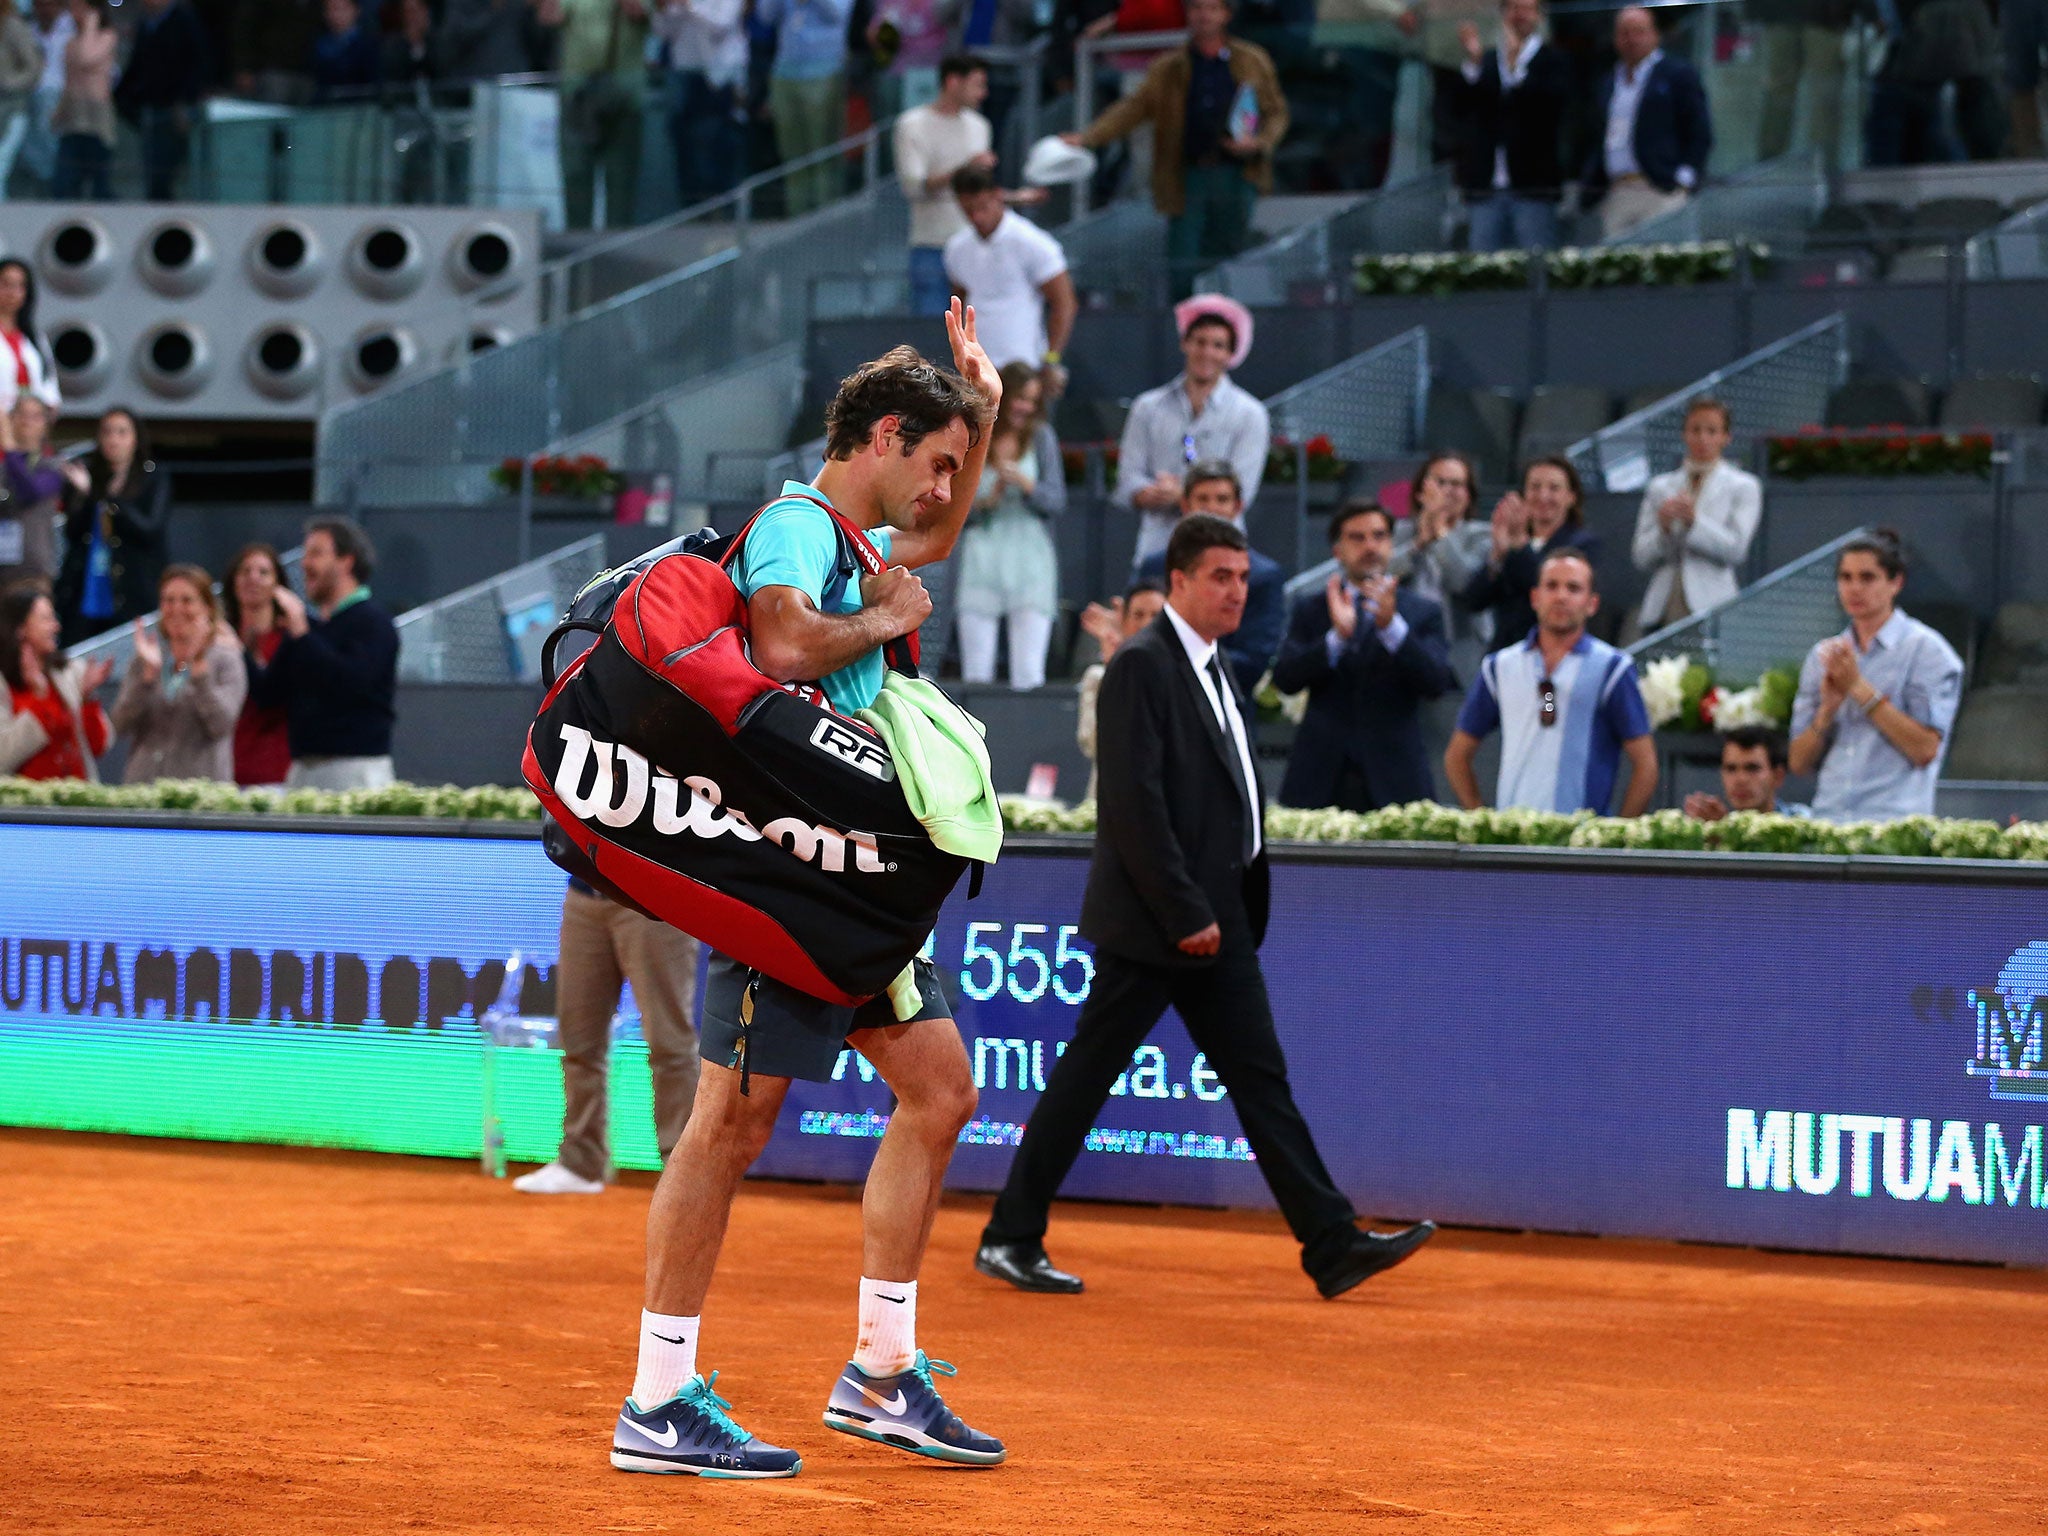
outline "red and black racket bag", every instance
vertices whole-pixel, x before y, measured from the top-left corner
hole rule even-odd
[[[753,666],[746,645],[747,604],[727,572],[747,533],[652,555],[587,587],[547,645],[543,676],[551,676],[555,646],[571,630],[596,630],[599,639],[551,682],[527,741],[522,775],[545,809],[544,846],[555,863],[602,893],[691,934],[740,963],[827,1001],[854,1004],[880,993],[920,950],[968,861],[937,849],[908,807],[883,738],[863,723],[836,712],[815,686],[778,684]],[[863,534],[819,502],[840,528],[842,580],[882,568],[882,560]],[[915,670],[915,636],[892,647],[891,666]]]

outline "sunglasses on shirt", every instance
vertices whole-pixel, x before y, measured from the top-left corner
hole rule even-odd
[[[1553,679],[1547,676],[1539,681],[1538,687],[1541,712],[1538,720],[1542,727],[1552,727],[1557,723],[1558,713],[1558,703],[1557,692]]]

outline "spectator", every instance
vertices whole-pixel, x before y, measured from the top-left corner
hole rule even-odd
[[[36,323],[36,285],[32,269],[20,258],[0,259],[0,412],[11,411],[17,399],[26,394],[38,398],[53,411],[61,409],[62,401],[53,360]]]
[[[562,1057],[565,1120],[556,1159],[513,1181],[515,1189],[532,1194],[601,1194],[613,1171],[609,1138],[608,1074],[613,1021],[624,985],[630,983],[648,1053],[658,1150],[664,1161],[682,1135],[695,1097],[700,1068],[697,1036],[693,1026],[698,942],[670,925],[610,901],[571,878],[563,906],[557,956],[558,1042]]]
[[[992,173],[996,166],[989,121],[978,109],[988,90],[987,66],[969,55],[953,55],[940,62],[938,99],[902,113],[892,133],[897,176],[910,211],[909,275],[912,313],[931,317],[945,314],[952,296],[942,249],[953,235],[967,226],[953,187],[954,173],[967,167]]]
[[[1723,455],[1732,435],[1732,413],[1722,401],[1702,395],[1689,402],[1683,430],[1687,460],[1680,469],[1653,478],[1646,487],[1634,534],[1632,553],[1637,567],[1651,575],[1634,627],[1637,633],[1648,633],[1734,597],[1739,589],[1737,570],[1747,558],[1761,516],[1761,485],[1756,477],[1726,462]]]
[[[648,0],[538,0],[536,15],[542,27],[559,30],[560,120],[558,134],[566,224],[576,230],[595,228],[596,184],[601,170],[605,197],[605,227],[618,230],[634,223],[643,129],[643,61],[649,29]]]
[[[1053,236],[1006,207],[1004,195],[987,169],[968,165],[955,173],[952,187],[967,224],[947,240],[943,253],[946,274],[954,290],[975,309],[983,347],[999,368],[1017,362],[1045,372],[1052,384],[1064,380],[1062,359],[1079,308],[1063,249]]]
[[[381,83],[382,48],[372,27],[364,25],[358,0],[323,0],[323,27],[312,44],[309,59],[315,104],[366,93]]]
[[[2032,160],[2048,157],[2048,145],[2044,145],[2039,94],[2043,45],[2048,43],[2048,0],[2001,0],[2000,14],[2005,72],[2011,122],[2009,149],[2012,159]]]
[[[241,95],[284,105],[302,105],[311,98],[312,86],[309,64],[322,29],[322,0],[245,0],[235,10],[231,46],[236,88]]]
[[[1883,820],[1934,813],[1938,777],[1960,698],[1964,668],[1960,659],[1942,635],[1895,606],[1906,577],[1906,562],[1897,533],[1880,528],[1850,541],[1838,554],[1837,597],[1850,622],[1847,630],[1816,645],[1804,660],[1793,712],[1790,766],[1793,773],[1818,775],[1812,814],[1831,821]]]
[[[146,432],[131,411],[118,406],[104,413],[98,424],[95,449],[85,458],[86,484],[82,491],[74,483],[65,520],[65,550],[56,587],[56,601],[67,640],[74,643],[149,613],[155,605],[159,578],[164,566],[172,487],[169,472],[152,460]]]
[[[117,130],[112,94],[119,37],[107,20],[106,0],[69,0],[75,33],[66,45],[63,88],[52,116],[52,130],[57,136],[56,168],[51,187],[52,196],[59,201],[89,200],[108,201],[113,197],[110,171]]]
[[[1599,607],[1596,573],[1584,550],[1559,546],[1543,556],[1534,593],[1537,626],[1522,642],[1487,655],[1463,706],[1444,761],[1450,784],[1464,808],[1477,810],[1483,803],[1473,765],[1481,739],[1498,728],[1503,735],[1496,805],[1570,813],[1582,809],[1608,814],[1621,760],[1626,757],[1631,773],[1619,814],[1634,818],[1649,808],[1659,774],[1654,741],[1632,661],[1624,653],[1590,636],[1585,625]]]
[[[131,49],[115,91],[115,103],[122,117],[135,126],[139,134],[146,200],[174,200],[178,177],[187,160],[194,113],[210,77],[211,63],[203,25],[185,0],[140,0],[140,13]]]
[[[222,622],[210,576],[196,565],[176,564],[166,567],[159,586],[159,634],[152,634],[143,620],[134,621],[134,653],[111,713],[115,732],[131,738],[123,782],[137,785],[165,779],[203,779],[232,782],[234,737],[249,685],[236,634]]]
[[[0,476],[0,588],[28,578],[48,585],[57,574],[57,522],[66,487],[86,481],[84,469],[47,455],[47,431],[53,412],[34,394],[24,393],[17,398],[11,412],[0,416],[0,452],[4,452],[4,476]]]
[[[1719,821],[1735,810],[1806,818],[1812,814],[1809,807],[1776,799],[1787,776],[1789,762],[1787,741],[1784,734],[1767,726],[1745,726],[1723,733],[1720,763],[1723,796],[1698,791],[1688,794],[1682,807],[1686,816],[1705,822]]]
[[[533,0],[446,0],[432,48],[433,72],[455,82],[474,82],[533,71],[542,40]],[[410,40],[416,23],[407,13],[402,18],[400,35]],[[387,45],[385,79],[392,79],[395,62]],[[413,5],[424,5],[424,0],[407,0],[408,13]]]
[[[1589,563],[1597,563],[1599,539],[1583,526],[1583,490],[1575,467],[1563,456],[1544,456],[1531,460],[1524,468],[1520,491],[1504,494],[1493,513],[1487,561],[1464,588],[1465,603],[1474,610],[1490,610],[1493,632],[1489,647],[1496,650],[1514,646],[1527,637],[1537,622],[1532,597],[1541,563],[1551,550],[1568,547],[1580,550]]]
[[[1873,85],[1866,146],[1866,163],[1882,167],[1968,159],[1987,160],[1998,157],[2004,136],[1995,78],[1999,55],[1996,30],[1985,0],[1895,0],[1885,18],[1887,41],[1884,59]],[[1960,144],[1945,125],[1944,87],[1952,87],[1954,121]]]
[[[0,5],[0,201],[5,199],[7,184],[16,158],[31,129],[33,94],[43,75],[44,61],[42,47],[35,28],[12,4]]]
[[[832,146],[842,137],[846,124],[845,84],[846,30],[852,0],[755,0],[755,16],[779,28],[770,83],[770,100],[779,155],[788,162]],[[787,212],[791,217],[803,215],[837,198],[844,189],[843,168],[837,159],[829,157],[785,177]]]
[[[731,192],[741,179],[745,153],[746,84],[748,61],[744,0],[668,0],[653,15],[654,30],[667,46],[670,96],[668,124],[675,157],[680,207],[689,208]]]
[[[1123,138],[1144,123],[1153,127],[1152,195],[1156,208],[1169,219],[1168,258],[1175,299],[1190,294],[1197,273],[1240,252],[1247,241],[1256,194],[1272,190],[1272,155],[1288,130],[1289,111],[1270,57],[1256,45],[1228,36],[1231,0],[1187,0],[1188,45],[1156,58],[1137,87],[1101,113],[1083,132],[1062,136],[1092,148]]]
[[[286,586],[274,589],[285,635],[267,664],[248,653],[249,694],[260,706],[286,710],[292,761],[285,785],[337,790],[384,787],[394,781],[390,755],[399,639],[389,613],[373,599],[367,583],[374,571],[374,549],[360,527],[342,518],[321,518],[307,525],[301,572],[314,612]]]
[[[442,73],[439,46],[435,40],[432,15],[427,0],[398,0],[398,25],[381,43],[380,72],[390,131],[391,152],[397,168],[397,201],[408,204],[428,204],[440,201],[436,186],[437,169],[446,149],[429,94]],[[514,20],[526,14],[522,2]]]
[[[1297,598],[1273,670],[1273,685],[1282,693],[1308,692],[1308,704],[1293,746],[1279,796],[1281,804],[1306,808],[1334,807],[1361,812],[1435,797],[1422,731],[1420,704],[1454,688],[1444,611],[1437,602],[1399,584],[1388,568],[1395,544],[1393,517],[1370,499],[1354,498],[1330,518],[1331,551],[1340,568],[1322,588]]]
[[[285,638],[282,607],[276,593],[286,585],[276,550],[266,543],[245,545],[230,565],[221,591],[225,621],[254,665],[267,668]],[[291,763],[288,714],[285,708],[260,704],[250,692],[236,724],[233,745],[234,781],[243,786],[281,784],[286,780]]]
[[[33,90],[21,156],[24,167],[46,191],[54,182],[57,159],[57,139],[53,120],[63,89],[69,41],[76,35],[76,26],[68,0],[32,0],[32,23],[41,49],[42,73]]]
[[[1256,549],[1249,549],[1249,588],[1239,629],[1219,642],[1244,696],[1254,697],[1278,650],[1286,620],[1285,575],[1279,564]],[[1207,514],[1230,522],[1243,532],[1244,497],[1236,470],[1226,459],[1197,460],[1186,472],[1179,515]],[[1166,553],[1163,548],[1139,563],[1137,579],[1167,587]]]
[[[64,658],[58,647],[60,628],[55,607],[45,587],[25,581],[0,592],[0,674],[10,691],[10,715],[0,726],[0,775],[40,779],[98,779],[97,760],[111,742],[111,728],[103,707],[92,696],[111,676],[112,663],[104,657],[82,667]]]
[[[1465,60],[1452,88],[1461,125],[1458,179],[1468,211],[1468,248],[1475,252],[1552,248],[1558,241],[1557,205],[1564,181],[1561,156],[1565,110],[1572,87],[1572,69],[1563,52],[1544,43],[1540,0],[1500,0],[1501,36],[1495,49],[1483,52],[1478,26],[1468,21],[1459,28]]]
[[[1017,691],[1042,687],[1058,599],[1058,559],[1050,524],[1065,508],[1064,472],[1058,440],[1043,409],[1045,391],[1035,366],[1015,361],[1001,368],[1004,392],[974,510],[961,537],[957,598],[962,680],[969,683],[994,683],[999,630],[1007,619],[1010,686]]]
[[[1103,673],[1119,645],[1157,618],[1166,605],[1166,593],[1156,582],[1137,582],[1110,605],[1090,603],[1081,618],[1081,627],[1098,642],[1099,659],[1084,670],[1078,683],[1077,744],[1091,765],[1086,800],[1096,799],[1097,701]]]
[[[1479,638],[1490,638],[1490,614],[1470,615],[1462,598],[1474,578],[1484,570],[1491,545],[1490,525],[1469,517],[1476,501],[1477,471],[1472,459],[1458,451],[1435,453],[1419,467],[1409,486],[1411,515],[1397,526],[1395,548],[1388,565],[1389,572],[1414,591],[1443,607],[1455,632],[1461,635],[1483,627],[1489,632]]]
[[[1613,33],[1618,63],[1600,91],[1601,113],[1599,138],[1584,171],[1587,201],[1600,201],[1603,236],[1609,240],[1684,205],[1704,175],[1713,140],[1708,104],[1699,76],[1690,63],[1662,52],[1649,10],[1633,4],[1618,12]]]
[[[1803,79],[1811,143],[1821,148],[1831,170],[1840,159],[1845,37],[1858,12],[1857,0],[1748,0],[1747,15],[1760,26],[1765,79],[1758,145],[1758,160],[1776,159],[1791,149],[1794,118]]]
[[[951,16],[960,9],[960,0],[882,0],[874,8],[865,28],[866,40],[877,62],[888,61],[872,83],[872,117],[878,124],[932,100],[941,87],[942,67],[952,34]]]
[[[1420,0],[1403,16],[1385,15],[1393,6],[1369,0],[1369,6],[1409,34],[1416,35],[1419,53],[1431,76],[1430,161],[1434,164],[1457,167],[1466,151],[1463,136],[1467,125],[1457,110],[1458,91],[1465,59],[1462,31],[1465,24],[1481,25],[1498,14],[1498,0]]]
[[[1139,395],[1132,405],[1122,436],[1114,502],[1141,513],[1133,568],[1153,554],[1162,554],[1178,517],[1188,467],[1199,460],[1223,458],[1233,466],[1246,503],[1257,497],[1270,446],[1270,423],[1265,406],[1231,381],[1228,370],[1242,365],[1252,346],[1252,315],[1242,304],[1215,294],[1183,300],[1173,311],[1186,365],[1182,374],[1169,383]]]

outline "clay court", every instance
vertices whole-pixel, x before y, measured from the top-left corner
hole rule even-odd
[[[1011,1464],[988,1472],[945,1469],[828,1433],[817,1414],[851,1343],[859,1206],[849,1190],[756,1185],[741,1199],[706,1319],[704,1355],[749,1428],[804,1452],[802,1476],[773,1485],[625,1476],[606,1465],[609,1426],[631,1374],[647,1178],[595,1198],[527,1198],[451,1162],[5,1131],[0,1146],[11,1176],[0,1240],[0,1356],[9,1397],[5,1528],[24,1531],[323,1532],[991,1531],[1293,1533],[1389,1528],[1506,1533],[2029,1531],[2048,1528],[2042,1337],[2048,1305],[2038,1273],[1450,1230],[1412,1263],[1332,1305],[1315,1300],[1276,1217],[1070,1204],[1058,1210],[1051,1251],[1090,1282],[1083,1298],[1028,1298],[970,1273],[983,1202],[949,1198],[926,1271],[919,1339],[962,1368],[950,1400],[1010,1443]]]

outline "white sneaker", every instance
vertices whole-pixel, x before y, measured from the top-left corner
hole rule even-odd
[[[602,1181],[588,1180],[576,1174],[557,1160],[513,1180],[513,1187],[522,1192],[536,1194],[572,1194],[593,1195],[602,1193],[606,1186]]]

